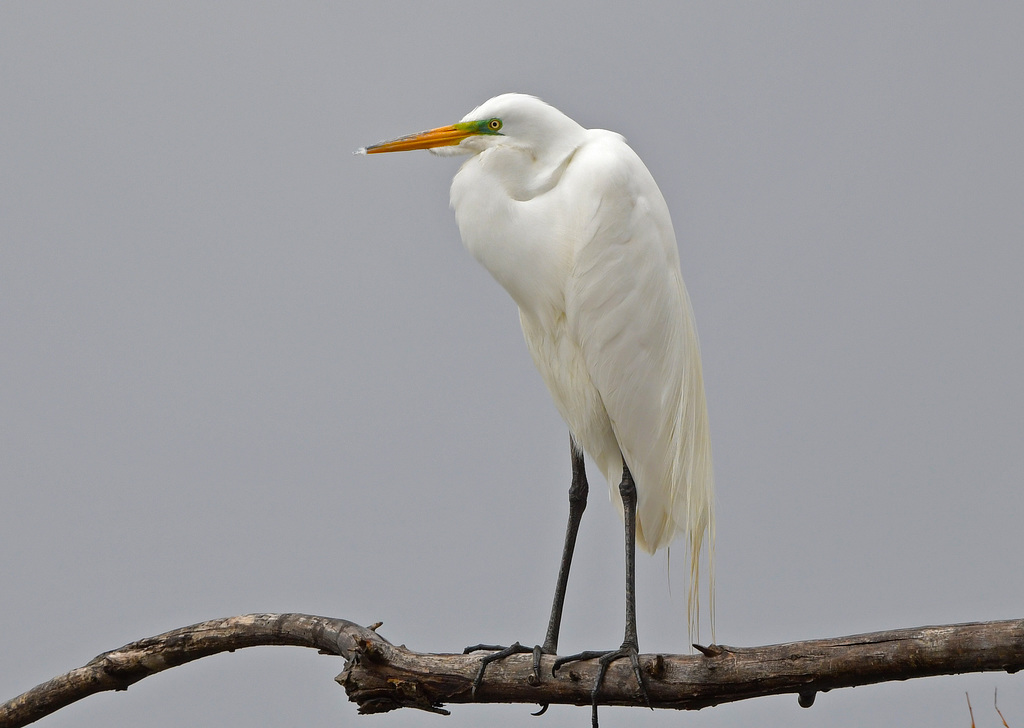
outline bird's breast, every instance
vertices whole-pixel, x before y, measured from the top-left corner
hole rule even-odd
[[[564,314],[565,290],[570,273],[576,234],[565,206],[559,203],[555,189],[526,200],[515,199],[508,191],[499,170],[490,169],[485,155],[477,155],[466,162],[454,179],[451,190],[451,202],[464,245],[512,297],[520,308],[538,320],[547,321]]]
[[[602,398],[588,370],[580,343],[575,339],[566,313],[566,297],[583,228],[576,207],[558,186],[524,201],[512,198],[496,170],[489,167],[485,154],[467,160],[452,183],[451,200],[464,244],[468,250],[510,294],[519,308],[523,332],[531,355],[559,411],[579,445],[594,457],[604,472],[621,472],[621,457]]]

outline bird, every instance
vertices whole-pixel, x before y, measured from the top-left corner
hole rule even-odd
[[[639,664],[635,600],[635,546],[651,554],[683,536],[689,556],[688,623],[691,639],[698,623],[701,551],[707,540],[710,611],[714,611],[714,489],[710,435],[699,345],[691,304],[682,276],[676,239],[667,203],[649,170],[620,134],[600,129],[588,129],[535,96],[507,92],[483,103],[456,123],[363,147],[356,153],[373,154],[424,149],[441,156],[469,155],[452,180],[450,199],[463,244],[515,301],[528,350],[570,433],[571,478],[568,522],[552,608],[543,645],[475,645],[466,651],[488,650],[472,687],[479,687],[488,663],[518,652],[533,652],[534,679],[538,680],[541,654],[556,655],[552,673],[570,661],[599,659],[599,673],[591,692],[595,727],[597,697],[607,669],[613,661],[628,657],[645,700],[647,691]],[[626,625],[621,648],[557,657],[557,645],[570,566],[589,487],[582,453],[586,452],[608,480],[611,499],[623,517],[626,559]]]

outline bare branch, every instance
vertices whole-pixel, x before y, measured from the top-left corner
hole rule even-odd
[[[887,681],[972,672],[1003,671],[1013,673],[1024,667],[1024,619],[907,629],[751,648],[714,645],[702,649],[699,655],[640,655],[652,708],[695,709],[755,697],[796,692],[801,706],[810,707],[817,692]],[[337,679],[364,713],[403,707],[474,702],[470,689],[481,655],[423,655],[376,641],[362,647],[360,660],[352,662]],[[514,655],[488,666],[485,680],[476,693],[475,702],[562,704],[588,705],[597,670],[596,661],[575,663],[551,677],[552,657],[543,657],[540,684],[532,684],[532,655]],[[602,705],[644,706],[628,661],[622,660],[609,667],[598,702]]]
[[[442,713],[441,704],[474,702],[470,686],[479,666],[480,654],[422,654],[392,644],[375,632],[344,620],[298,614],[256,614],[201,623],[136,642],[99,656],[82,667],[34,688],[0,707],[0,728],[21,727],[88,695],[105,690],[121,690],[151,674],[215,653],[260,645],[290,645],[312,647],[329,654],[341,655],[349,662],[337,679],[362,713],[382,712],[406,706]],[[1024,666],[1024,619],[898,630],[831,639],[749,648],[710,645],[696,655],[641,655],[652,707],[693,710],[725,702],[783,693],[798,693],[801,705],[810,707],[817,692],[837,688],[937,675],[987,671],[1015,672]],[[532,679],[532,655],[515,655],[488,666],[487,677],[475,696],[475,702],[589,704],[597,663],[576,663],[551,676],[552,656],[543,656],[541,681]],[[603,705],[642,705],[630,667],[623,661],[610,667],[598,702]]]
[[[0,706],[0,728],[24,726],[89,695],[109,690],[127,690],[131,684],[166,669],[221,652],[262,645],[286,645],[310,647],[348,658],[353,656],[356,643],[373,637],[373,632],[348,621],[300,614],[253,614],[199,623],[135,642],[98,656],[85,665],[40,685]]]

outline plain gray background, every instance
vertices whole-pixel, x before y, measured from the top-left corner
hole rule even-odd
[[[1000,2],[662,3],[595,10],[593,3],[220,3],[6,2],[0,5],[0,610],[0,697],[7,698],[128,641],[209,618],[259,611],[304,611],[384,624],[383,635],[417,650],[454,651],[474,642],[542,639],[566,514],[567,434],[526,352],[512,301],[462,249],[446,197],[458,161],[417,153],[370,158],[351,156],[362,144],[455,121],[488,97],[508,90],[538,94],[583,124],[622,132],[649,166],[670,204],[700,331],[718,481],[718,641],[746,646],[929,624],[1022,617],[1024,213],[1024,4]],[[555,706],[539,720],[524,706],[454,706],[450,719],[411,711],[361,718],[332,680],[343,662],[300,649],[262,648],[203,660],[144,681],[125,694],[96,695],[45,720],[45,726],[364,726],[588,725],[587,710]],[[1010,725],[1024,725],[1024,683],[1019,675],[987,674],[831,691],[806,711],[789,695],[683,714],[602,708],[602,726],[969,726],[964,692],[970,690],[979,726],[1000,725],[990,703],[995,686]],[[621,527],[595,471],[570,587],[560,651],[617,647],[623,634]],[[684,568],[662,554],[638,560],[639,631],[642,651],[686,651]]]

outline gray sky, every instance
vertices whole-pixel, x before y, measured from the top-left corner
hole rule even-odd
[[[1024,4],[999,3],[671,3],[593,12],[591,3],[219,3],[7,2],[0,5],[0,526],[1,698],[10,697],[120,644],[205,619],[257,611],[304,611],[384,624],[383,635],[422,651],[455,651],[470,643],[542,640],[564,526],[569,469],[566,431],[527,355],[512,302],[462,248],[447,198],[457,161],[416,153],[367,159],[350,153],[368,142],[455,121],[486,98],[507,90],[537,94],[587,126],[621,131],[649,165],[670,204],[700,331],[718,481],[718,641],[747,646],[908,626],[1022,617],[1021,534],[1024,458],[1024,203]],[[332,679],[343,664],[307,650],[262,648],[205,660],[61,710],[46,726],[337,725],[588,725],[586,710],[560,707],[535,720],[524,706],[457,706],[449,719],[408,711],[360,719]],[[804,711],[792,695],[683,714],[603,708],[602,726],[969,726],[963,692],[970,689],[979,725],[996,725],[992,689],[1011,725],[1024,725],[1024,683],[1019,675],[989,674],[832,691]],[[593,496],[584,521],[566,607],[561,652],[618,646],[622,632],[621,527],[593,467]],[[638,560],[640,650],[686,650],[684,568],[673,558],[670,594],[664,553]]]

